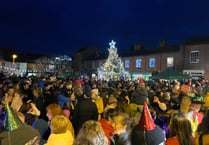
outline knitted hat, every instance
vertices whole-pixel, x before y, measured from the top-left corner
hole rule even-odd
[[[153,120],[148,109],[146,102],[144,104],[144,108],[142,113],[141,118],[138,125],[135,126],[132,131],[131,138],[132,145],[139,145],[137,144],[144,145],[158,145],[165,142],[166,138],[164,133],[162,129],[156,125],[155,125]]]
[[[119,101],[112,95],[111,94],[108,100],[108,104],[117,103]]]
[[[138,87],[145,87],[144,81],[142,77],[141,79],[140,77],[139,82],[137,86]]]

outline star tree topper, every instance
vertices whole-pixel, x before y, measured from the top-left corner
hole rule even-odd
[[[115,46],[116,42],[112,40],[109,44],[110,46],[110,48],[115,48]]]

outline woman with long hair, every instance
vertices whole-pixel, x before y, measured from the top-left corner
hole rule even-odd
[[[72,145],[74,140],[74,137],[73,137],[71,132],[68,130],[67,129],[68,124],[68,120],[65,116],[61,115],[58,115],[54,116],[51,122],[51,127],[50,125],[51,133],[48,139],[46,144],[44,145],[52,145],[56,144],[65,145]]]
[[[190,121],[186,118],[184,113],[179,113],[181,112],[174,114],[174,116],[173,116],[170,130],[171,132],[171,137],[166,140],[166,144],[169,145],[194,145],[192,134],[192,130]]]
[[[89,120],[84,123],[79,131],[79,132],[76,138],[75,145],[108,145],[108,139],[107,139],[100,123],[96,121],[92,120]]]
[[[199,125],[196,132],[195,141],[195,145],[208,145],[209,143],[209,138],[208,140],[209,136],[209,110],[208,108],[204,116],[202,121]]]
[[[52,120],[54,116],[59,115],[64,115],[66,117],[62,108],[57,104],[51,104],[47,106],[46,109],[47,113],[46,115],[48,119],[48,124],[50,127],[51,123],[51,119]],[[68,122],[67,130],[69,130],[72,134],[74,137],[74,129],[70,120],[68,119],[67,118]]]

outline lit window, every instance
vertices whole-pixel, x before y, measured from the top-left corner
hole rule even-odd
[[[174,65],[174,58],[172,57],[167,57],[167,67],[173,67]]]
[[[151,68],[155,67],[156,60],[154,59],[156,58],[150,58],[149,61],[149,67]]]
[[[125,68],[129,68],[130,63],[129,60],[125,60]]]
[[[190,63],[199,63],[200,56],[200,52],[198,51],[191,51],[190,54]]]
[[[137,59],[136,62],[136,68],[141,68],[142,59],[141,61],[141,59]]]

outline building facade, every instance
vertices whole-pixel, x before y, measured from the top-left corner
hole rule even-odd
[[[156,73],[161,72],[168,68],[172,68],[176,71],[185,74],[189,74],[194,79],[209,79],[209,56],[208,58],[209,50],[209,39],[206,39],[206,41],[202,41],[202,39],[193,39],[192,44],[189,38],[184,44],[176,46],[165,46],[160,44],[159,48],[151,49],[143,49],[136,51],[129,52],[121,54],[119,52],[119,57],[121,57],[123,63],[125,68],[131,75],[133,80],[140,77],[147,79],[152,75]],[[99,57],[84,60],[84,70],[90,74],[96,75],[96,71],[98,67],[101,67],[104,63],[107,57],[103,57],[99,58]],[[201,40],[200,42],[196,40]]]

